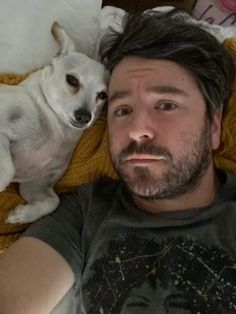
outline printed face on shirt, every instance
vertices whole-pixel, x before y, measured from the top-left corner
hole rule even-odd
[[[216,113],[211,124],[207,117],[205,100],[192,74],[179,65],[171,61],[147,59],[136,57],[126,57],[116,66],[112,73],[109,86],[108,127],[109,125],[110,148],[112,159],[117,172],[125,181],[133,193],[141,197],[149,199],[161,199],[177,197],[196,187],[200,179],[204,174],[212,161],[211,151],[219,146],[220,130],[220,114]]]
[[[126,314],[200,314],[233,314],[236,310],[236,266],[234,257],[229,255],[229,252],[217,246],[202,243],[197,240],[183,237],[173,237],[160,241],[144,238],[134,235],[127,236],[123,234],[110,240],[108,246],[104,244],[99,249],[102,255],[96,254],[96,259],[89,268],[90,275],[82,285],[85,313]]]

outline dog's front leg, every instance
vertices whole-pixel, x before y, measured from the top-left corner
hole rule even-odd
[[[4,191],[5,189],[13,179],[15,171],[15,168],[13,163],[11,154],[10,149],[10,142],[9,138],[5,135],[0,133],[0,192]]]
[[[43,182],[39,179],[38,181],[28,182],[20,184],[20,193],[23,197],[29,204],[24,205],[20,204],[10,213],[6,221],[6,222],[11,223],[25,223],[32,222],[38,219],[43,216],[48,214],[55,210],[59,203],[59,198],[53,189],[53,184],[48,185],[48,180]]]

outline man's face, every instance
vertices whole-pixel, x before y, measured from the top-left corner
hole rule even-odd
[[[173,198],[187,192],[195,187],[212,162],[211,151],[218,147],[220,134],[220,113],[215,114],[211,125],[207,118],[206,105],[204,99],[192,75],[182,67],[173,62],[166,60],[154,60],[135,57],[125,57],[114,69],[111,76],[109,87],[108,125],[109,129],[111,154],[114,165],[118,173],[125,181],[133,193],[144,198],[153,199]]]

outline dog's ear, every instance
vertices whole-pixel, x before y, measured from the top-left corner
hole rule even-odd
[[[65,55],[69,53],[70,52],[76,51],[76,48],[73,42],[69,36],[67,34],[60,26],[57,22],[52,23],[51,32],[55,40],[56,40],[60,47],[60,49],[58,53],[58,55]]]

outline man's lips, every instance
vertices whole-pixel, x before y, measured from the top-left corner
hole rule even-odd
[[[164,161],[167,159],[163,156],[160,156],[144,154],[132,154],[122,159],[122,163],[128,163],[141,164],[145,164],[162,161]]]

